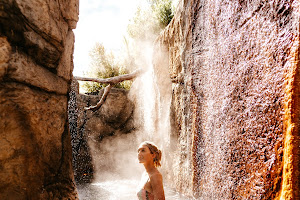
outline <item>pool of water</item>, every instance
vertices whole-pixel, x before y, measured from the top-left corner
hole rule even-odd
[[[112,180],[114,181],[109,181],[97,182],[83,186],[77,186],[80,200],[137,200],[136,191],[139,181],[137,180]],[[171,188],[164,186],[165,192],[166,200],[192,200],[186,197],[185,197],[177,192]]]

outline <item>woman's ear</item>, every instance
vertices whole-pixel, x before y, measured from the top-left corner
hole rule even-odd
[[[151,155],[153,158],[153,160],[156,156],[155,152],[154,154],[153,152]]]

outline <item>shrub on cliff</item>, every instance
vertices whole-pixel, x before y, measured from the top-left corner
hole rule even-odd
[[[159,24],[162,29],[166,27],[170,22],[174,16],[173,10],[175,9],[172,6],[172,0],[154,0],[153,3],[153,10],[155,14],[155,16]]]
[[[108,52],[102,44],[96,44],[90,53],[91,61],[92,59],[90,70],[84,76],[99,78],[107,78],[117,76],[128,73],[128,66],[131,70],[135,70],[135,68],[140,68],[141,66],[136,67],[136,62],[143,66],[144,62],[140,59],[145,55],[145,42],[152,42],[165,27],[169,24],[173,17],[173,11],[172,0],[145,0],[148,2],[148,6],[143,8],[139,7],[136,12],[135,15],[128,26],[128,34],[133,41],[130,42],[125,36],[124,39],[125,51],[127,52],[127,56],[124,60],[119,57],[116,59],[112,52]],[[85,82],[82,86],[86,92],[91,93],[96,92],[105,87],[107,85],[93,82]],[[114,86],[119,88],[130,89],[132,81],[124,81]]]
[[[86,75],[90,77],[101,78],[106,78],[113,77],[128,73],[128,72],[123,61],[115,59],[115,57],[112,52],[107,52],[107,51],[103,45],[103,44],[96,43],[96,44],[90,52],[91,62],[91,67],[89,71],[88,71]],[[84,82],[83,86],[87,92],[92,93],[90,92],[95,92],[106,87],[106,84],[101,84],[93,82]],[[129,89],[131,85],[131,81],[124,81],[113,86],[119,88]]]
[[[128,32],[129,36],[135,40],[154,40],[162,29],[163,29],[169,24],[172,19],[174,15],[174,9],[172,5],[172,0],[148,0],[148,7],[143,8],[139,7],[136,12],[135,15],[128,26]]]

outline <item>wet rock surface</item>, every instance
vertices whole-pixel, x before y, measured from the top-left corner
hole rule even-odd
[[[170,165],[174,170],[168,176],[180,191],[195,197],[201,197],[205,199],[273,199],[278,197],[295,199],[299,199],[299,128],[299,108],[297,91],[299,91],[299,71],[298,54],[299,44],[298,31],[299,17],[298,4],[293,1],[277,1],[255,1],[182,1],[172,22],[162,34],[156,46],[161,52],[156,51],[156,76],[168,76],[172,82],[172,105],[173,135],[178,144],[175,152],[174,161]],[[166,49],[168,61],[161,66],[160,56]],[[162,75],[162,66],[168,68]],[[162,84],[160,90],[166,86]]]
[[[78,83],[73,80],[69,104],[69,117],[72,140],[73,156],[73,163],[75,174],[76,183],[80,184],[89,183],[94,180],[95,160],[101,151],[100,148],[102,140],[107,137],[116,137],[130,133],[136,129],[133,120],[134,106],[133,102],[128,99],[128,91],[122,89],[112,88],[108,95],[104,104],[96,111],[89,111],[85,110],[86,107],[93,106],[97,104],[103,93],[103,90],[99,91],[99,94],[80,94],[78,90]],[[105,162],[102,160],[98,161],[98,165]]]
[[[67,111],[68,94],[73,67],[72,54],[73,56],[74,35],[72,31],[78,20],[78,1],[33,1],[29,0],[23,1],[6,1],[2,0],[0,4],[0,102],[0,153],[1,157],[0,164],[1,171],[0,176],[0,199],[78,199],[72,168],[72,158],[71,141],[68,124]],[[70,10],[75,11],[70,14]]]

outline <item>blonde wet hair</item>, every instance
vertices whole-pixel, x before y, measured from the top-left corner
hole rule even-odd
[[[155,157],[153,159],[154,165],[155,167],[159,167],[161,166],[161,162],[162,154],[161,150],[159,150],[157,146],[152,142],[148,141],[145,141],[140,144],[143,145],[144,145],[148,147],[151,153],[151,154],[155,154]]]

